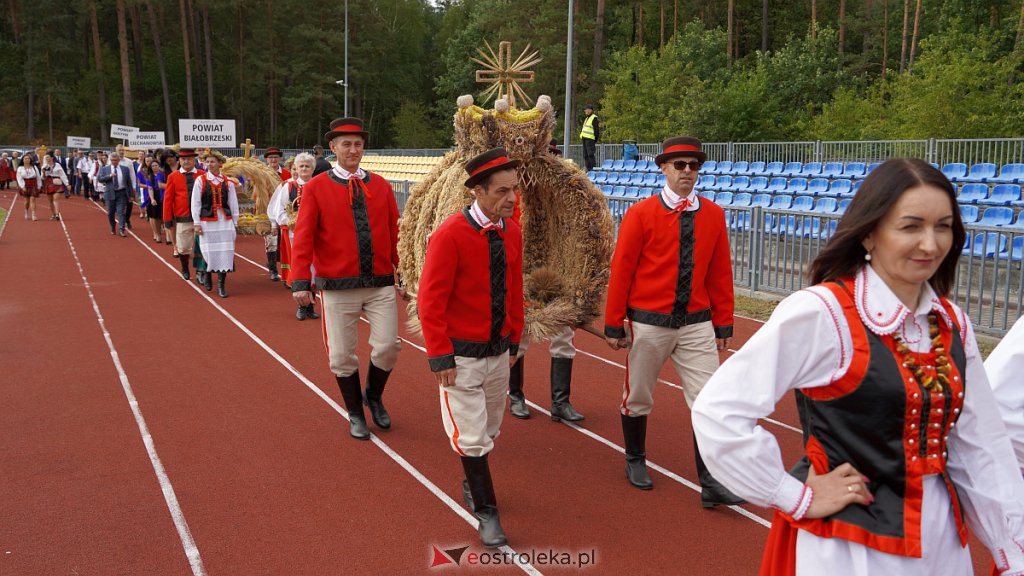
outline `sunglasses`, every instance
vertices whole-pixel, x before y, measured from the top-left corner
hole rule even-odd
[[[680,160],[672,161],[672,166],[678,171],[684,171],[688,167],[690,170],[695,172],[698,171],[702,164],[701,162],[695,160],[689,161]]]

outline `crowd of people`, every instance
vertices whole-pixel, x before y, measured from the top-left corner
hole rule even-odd
[[[604,336],[610,348],[629,350],[620,406],[627,482],[644,491],[655,485],[647,469],[646,434],[654,387],[665,362],[672,361],[692,412],[694,453],[704,508],[751,503],[776,511],[761,571],[764,575],[972,574],[969,530],[991,551],[994,575],[1024,575],[1024,386],[1018,374],[1024,360],[1024,319],[1018,323],[983,365],[970,320],[950,299],[965,234],[952,184],[928,163],[910,158],[889,159],[869,175],[809,271],[813,286],[784,299],[768,322],[732,357],[718,364],[733,335],[734,296],[725,212],[693,189],[707,156],[698,138],[668,138],[655,160],[668,180],[663,190],[628,209],[618,231],[606,301]],[[363,405],[379,430],[393,426],[382,396],[400,353],[397,300],[408,297],[398,274],[398,206],[389,181],[359,167],[368,133],[358,117],[334,120],[324,137],[338,164],[322,166],[322,155],[300,154],[285,168],[280,150],[268,149],[265,159],[281,180],[267,207],[272,231],[264,238],[272,277],[291,289],[298,321],[318,317],[313,302],[320,299],[327,356],[347,411],[350,436],[361,441],[371,437]],[[522,356],[524,351],[523,234],[519,222],[519,162],[497,147],[467,160],[465,185],[474,202],[443,222],[429,237],[416,304],[448,442],[463,464],[463,499],[477,519],[481,543],[492,548],[505,544],[489,462],[507,405],[514,417],[528,417],[522,392]],[[225,159],[218,151],[161,150],[127,163],[122,151],[77,153],[66,163],[57,152],[0,160],[0,179],[13,177],[26,200],[25,217],[35,219],[35,198],[46,193],[54,220],[59,218],[59,196],[103,194],[111,234],[125,235],[136,200],[156,242],[171,244],[186,282],[191,274],[209,291],[216,273],[219,295],[227,298],[226,277],[234,268],[239,183],[219,173]],[[758,423],[791,391],[796,396],[806,455],[787,471],[776,438]],[[569,403],[573,327],[551,337],[553,419],[583,420]],[[360,315],[368,320],[370,357],[363,386],[357,351]]]

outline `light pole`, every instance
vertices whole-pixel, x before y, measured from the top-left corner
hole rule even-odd
[[[572,98],[572,62],[573,54],[572,50],[573,42],[573,8],[574,2],[571,0],[568,3],[568,21],[567,44],[566,72],[564,116],[564,137],[563,141],[564,157],[569,159],[570,155],[570,132],[572,128],[571,118],[572,114],[571,108]]]
[[[344,26],[345,30],[344,41],[344,77],[343,81],[344,91],[344,117],[348,117],[348,37],[348,0],[345,0],[345,5]]]

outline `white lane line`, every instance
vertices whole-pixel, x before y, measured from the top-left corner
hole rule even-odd
[[[194,576],[202,576],[206,574],[198,549],[190,531],[170,480],[156,450],[154,441],[143,416],[139,405],[99,308],[66,225],[62,219],[61,225],[103,335],[123,389],[134,417],[168,508],[189,562]]]
[[[668,469],[649,460],[647,462],[649,467],[663,474],[673,480],[697,492],[702,492],[700,487]],[[626,450],[613,442],[589,430],[574,424],[562,421],[562,423],[579,432],[623,454]],[[770,529],[770,522],[759,516],[750,512],[739,506],[727,506],[732,510]],[[403,342],[425,354],[427,349],[404,337],[398,336]],[[550,412],[527,399],[528,404],[538,411],[550,417]],[[625,367],[606,359],[578,350],[580,352],[616,366]],[[267,270],[263,266],[241,255],[242,259],[262,269]],[[659,379],[659,381],[680,389],[682,388],[669,382]],[[368,320],[360,316],[360,320],[368,324]],[[777,423],[784,427],[789,427],[785,424]]]
[[[7,210],[3,223],[3,225],[0,229],[0,238],[2,238],[4,232],[7,228],[8,221],[9,221],[15,204],[19,195],[15,194],[12,199],[11,204]]]
[[[211,305],[289,372],[312,392],[319,397],[332,409],[347,421],[348,413],[336,402],[246,326],[225,309],[197,285],[192,282],[186,282],[188,286]],[[371,434],[371,442],[375,445],[400,466],[437,498],[474,528],[478,528],[478,520],[460,505],[452,499],[409,462],[384,442],[376,434]],[[512,558],[518,567],[531,576],[542,576],[541,572],[527,562],[522,562],[520,554],[507,545],[498,548]],[[165,266],[178,276],[179,272],[132,231],[131,236]],[[247,261],[252,261],[243,257]]]
[[[577,352],[593,358],[610,365],[618,367],[624,370],[627,367],[619,363],[581,349],[577,348]],[[804,432],[800,429],[795,427],[767,417],[762,420],[791,431],[802,434]],[[679,390],[683,390],[683,387],[672,382],[660,378],[656,381],[662,383]]]

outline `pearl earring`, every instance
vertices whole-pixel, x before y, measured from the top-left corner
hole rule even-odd
[[[867,261],[871,261],[872,259],[870,252],[866,252],[864,256],[864,260]]]

